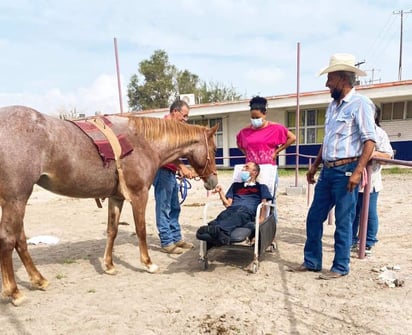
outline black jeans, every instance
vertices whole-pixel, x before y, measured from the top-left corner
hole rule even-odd
[[[208,226],[200,227],[196,234],[198,239],[206,241],[214,245],[226,245],[230,244],[230,234],[235,228],[244,226],[254,220],[254,213],[251,213],[251,211],[245,207],[241,206],[231,206],[226,209],[219,214],[216,219],[208,223]]]

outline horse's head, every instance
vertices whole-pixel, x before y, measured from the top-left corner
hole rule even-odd
[[[193,150],[192,155],[187,157],[190,164],[195,170],[198,175],[204,182],[204,187],[208,190],[214,189],[218,182],[215,158],[216,148],[215,139],[214,135],[217,130],[219,125],[218,124],[211,128],[205,128],[203,134],[203,138],[200,139],[199,144],[195,146]]]
[[[197,125],[191,125],[173,120],[144,117],[128,116],[130,121],[129,126],[133,131],[135,149],[144,146],[150,146],[151,150],[157,153],[152,158],[159,157],[158,166],[173,162],[180,158],[186,158],[196,173],[204,182],[204,187],[208,190],[214,189],[217,184],[217,177],[215,157],[216,146],[214,137],[219,125],[209,128]],[[143,135],[144,143],[141,143]]]

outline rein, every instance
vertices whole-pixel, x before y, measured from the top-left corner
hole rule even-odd
[[[207,155],[205,167],[203,169],[202,174],[195,177],[194,180],[198,181],[202,179],[201,178],[205,177],[209,177],[210,176],[205,176],[205,172],[207,168],[210,163],[209,145],[208,142],[207,138],[206,131],[204,131],[204,135],[206,147]],[[216,175],[217,173],[218,172],[214,171],[210,174],[212,175]]]

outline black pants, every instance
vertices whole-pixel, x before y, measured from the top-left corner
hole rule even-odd
[[[211,244],[219,246],[220,245],[226,245],[230,244],[230,235],[233,230],[238,227],[242,227],[254,220],[254,214],[249,211],[246,207],[238,206],[231,206],[226,209],[219,214],[216,219],[208,223],[208,226],[203,226],[199,228],[196,235],[199,240],[204,240]]]

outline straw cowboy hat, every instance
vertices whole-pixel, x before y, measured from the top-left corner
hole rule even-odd
[[[328,73],[332,72],[341,71],[346,71],[353,72],[359,76],[367,76],[366,72],[362,71],[362,70],[355,66],[355,58],[354,56],[350,54],[339,53],[331,56],[329,66],[326,67],[319,72],[318,76]]]

